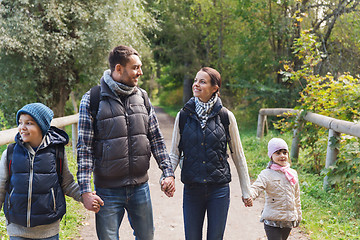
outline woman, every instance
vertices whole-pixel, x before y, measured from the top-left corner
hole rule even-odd
[[[180,155],[182,160],[181,180],[184,184],[183,207],[185,234],[186,240],[202,240],[202,232],[205,213],[207,212],[208,227],[207,232],[207,240],[223,239],[230,199],[229,181],[231,181],[230,168],[228,162],[227,145],[228,139],[234,162],[239,176],[243,197],[250,207],[250,183],[246,161],[242,147],[236,120],[232,112],[223,107],[218,93],[221,86],[221,76],[217,70],[204,66],[196,75],[192,88],[194,97],[189,100],[177,115],[174,127],[170,157],[174,171],[180,161]],[[229,119],[227,124],[223,119]]]

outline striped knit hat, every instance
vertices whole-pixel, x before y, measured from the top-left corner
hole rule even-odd
[[[45,105],[41,103],[32,103],[26,105],[20,109],[17,113],[16,118],[16,122],[18,126],[19,124],[19,119],[21,114],[27,114],[31,116],[33,118],[40,128],[42,132],[42,135],[45,136],[50,127],[50,124],[52,119],[54,115],[53,111],[48,107]]]

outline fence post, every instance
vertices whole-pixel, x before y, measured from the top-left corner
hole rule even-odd
[[[290,157],[291,161],[296,162],[297,162],[299,155],[299,141],[300,143],[299,135],[300,129],[296,128],[293,133],[293,137],[291,147],[290,153]]]
[[[295,162],[297,162],[299,155],[299,144],[300,140],[299,135],[302,129],[302,125],[301,116],[300,118],[301,113],[299,112],[296,117],[295,124],[295,128],[293,132],[293,137],[292,142],[290,155],[290,159]]]
[[[329,129],[329,133],[326,158],[325,168],[327,168],[334,164],[336,162],[337,156],[339,152],[339,149],[330,145],[332,145],[332,142],[331,142],[333,138],[337,139],[336,141],[338,142],[338,138],[340,137],[340,133],[335,131],[331,129]],[[323,185],[323,189],[325,189],[325,191],[328,187],[328,176],[325,176]]]
[[[259,113],[258,117],[257,134],[257,138],[262,138],[264,136],[264,132],[265,124],[267,116],[265,115],[263,115]]]
[[[72,141],[73,155],[74,159],[76,159],[77,153],[77,145],[78,133],[77,128],[78,124],[77,123],[73,123],[72,126]]]

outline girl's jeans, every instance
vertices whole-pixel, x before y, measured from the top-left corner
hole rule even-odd
[[[293,228],[284,228],[268,226],[269,225],[264,224],[264,227],[268,240],[286,240],[288,237],[292,229]]]
[[[205,214],[207,212],[207,220],[208,224],[207,229],[207,240],[219,240],[223,239],[226,223],[230,200],[230,193],[229,184],[224,184],[220,185],[214,184],[195,184],[197,185],[184,184],[183,207],[185,235],[186,240],[197,240],[202,239],[202,232]]]
[[[104,202],[104,206],[101,206],[100,210],[96,215],[96,229],[99,240],[119,240],[119,228],[126,210],[127,211],[130,224],[134,231],[137,240],[152,240],[154,236],[154,229],[152,207],[148,183],[138,185],[115,188],[96,188],[96,194],[100,196]]]
[[[59,234],[56,235],[51,237],[38,239],[34,239],[19,237],[10,236],[10,240],[59,240]]]

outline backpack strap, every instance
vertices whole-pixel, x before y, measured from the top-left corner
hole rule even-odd
[[[223,106],[219,112],[219,115],[222,123],[225,129],[226,135],[226,140],[227,142],[231,153],[233,153],[233,152],[229,143],[230,143],[231,140],[229,128],[230,123],[228,114],[228,110],[224,107]]]
[[[184,109],[183,107],[180,111],[179,116],[179,125],[180,139],[180,143],[181,141],[183,132],[185,124],[186,124],[187,119],[189,115],[189,111]],[[183,149],[179,147],[179,155],[182,156]]]
[[[12,143],[8,145],[7,150],[7,164],[9,172],[9,176],[11,176],[11,166],[13,153],[15,145],[15,143]]]
[[[12,171],[11,173],[11,166],[13,154],[14,149],[15,145],[15,143],[12,143],[8,145],[7,150],[7,160],[8,172],[9,176],[8,179],[5,184],[5,188],[8,192],[9,189],[9,185]]]
[[[65,148],[64,146],[60,144],[56,144],[55,146],[56,150],[56,170],[57,172],[60,185],[62,184],[63,178],[63,168],[64,154]]]
[[[180,110],[179,117],[179,125],[180,135],[182,136],[185,124],[187,120],[187,118],[189,115],[189,111],[188,111],[183,108]]]
[[[90,111],[93,121],[93,128],[95,131],[96,122],[96,118],[99,107],[100,99],[100,85],[96,85],[90,89]]]

